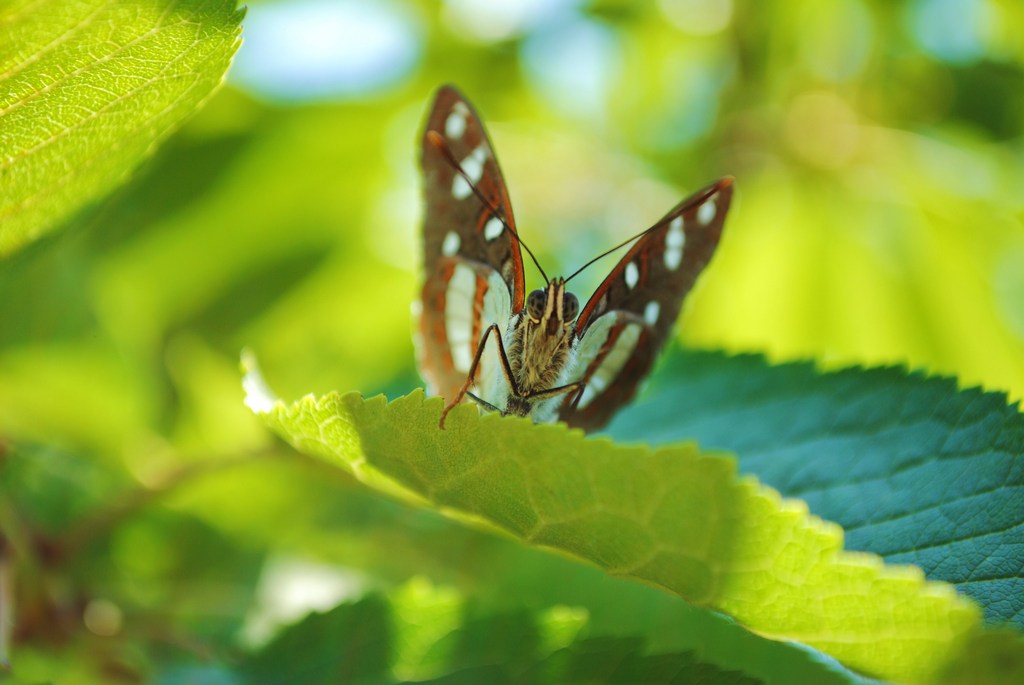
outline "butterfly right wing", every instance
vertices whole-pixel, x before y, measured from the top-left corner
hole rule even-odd
[[[437,92],[423,138],[421,161],[425,191],[424,251],[425,281],[422,289],[418,349],[419,365],[430,392],[452,400],[465,382],[482,334],[490,324],[497,323],[502,334],[511,315],[523,310],[524,278],[520,248],[506,186],[482,122],[466,99],[452,86],[444,86]],[[489,342],[478,377],[486,377],[497,353],[489,349],[497,343]]]
[[[711,258],[719,241],[732,196],[732,178],[725,178],[699,191],[680,203],[638,240],[597,289],[577,318],[576,370],[583,385],[582,391],[566,396],[558,416],[570,425],[590,431],[602,427],[618,409],[631,400],[642,380],[653,366],[657,353],[672,334],[684,299]]]

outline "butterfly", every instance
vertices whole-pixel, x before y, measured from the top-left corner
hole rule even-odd
[[[419,367],[431,394],[440,394],[448,401],[440,425],[453,407],[466,398],[506,415],[527,416],[537,422],[561,421],[588,431],[603,427],[618,409],[630,401],[673,329],[686,294],[709,261],[719,240],[732,195],[732,177],[723,178],[685,199],[639,237],[582,308],[563,278],[545,279],[546,285],[527,294],[520,240],[503,177],[482,121],[468,101],[452,86],[442,86],[436,94],[422,141],[421,159],[426,205],[423,237],[425,277],[421,295],[417,342]]]

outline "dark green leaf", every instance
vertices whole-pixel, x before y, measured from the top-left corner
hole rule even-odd
[[[955,381],[890,368],[856,369],[820,374],[808,362],[770,366],[761,356],[733,356],[712,352],[673,351],[640,401],[623,411],[607,430],[615,439],[660,444],[686,439],[697,440],[704,449],[724,449],[737,453],[743,471],[754,474],[787,496],[805,499],[814,513],[844,526],[847,548],[878,553],[889,562],[919,565],[930,578],[951,582],[982,605],[988,622],[1024,624],[1024,418],[1003,394],[970,389],[958,392]]]

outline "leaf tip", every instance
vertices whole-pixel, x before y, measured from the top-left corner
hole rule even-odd
[[[266,414],[271,412],[275,406],[282,404],[281,400],[270,390],[263,377],[254,353],[247,348],[241,351],[240,365],[243,373],[242,384],[245,394],[244,404],[257,414]]]

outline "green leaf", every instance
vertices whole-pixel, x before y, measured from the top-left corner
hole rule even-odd
[[[371,486],[416,503],[435,507],[451,516],[501,530],[531,544],[552,548],[591,561],[610,574],[642,580],[677,594],[692,603],[726,612],[757,633],[807,643],[857,670],[897,680],[922,680],[955,655],[980,618],[977,608],[944,584],[928,582],[913,567],[885,567],[873,555],[842,552],[842,530],[809,515],[801,501],[785,501],[750,477],[739,478],[732,457],[700,451],[693,443],[655,448],[618,445],[605,438],[588,438],[561,425],[534,425],[523,419],[479,414],[473,405],[456,408],[442,431],[436,426],[444,401],[417,392],[388,404],[382,396],[365,401],[358,394],[311,396],[289,406],[273,401],[255,374],[247,375],[248,403],[300,450],[325,457]]]
[[[13,0],[0,7],[0,181],[5,189],[0,201],[0,257],[52,229],[83,206],[103,196],[123,180],[149,153],[207,99],[221,82],[239,42],[241,13],[233,0],[85,0],[73,3],[38,3],[31,0]]]
[[[294,627],[281,633],[264,649],[252,657],[242,668],[250,683],[265,685],[292,683],[322,684],[372,682],[386,672],[391,649],[389,623],[386,601],[380,597],[374,596],[350,605],[345,605],[323,614],[312,614]]]
[[[469,683],[621,683],[701,683],[728,685],[755,685],[761,681],[705,663],[692,652],[650,654],[641,638],[593,638],[582,635],[587,622],[586,612],[560,605],[537,611],[500,608],[415,579],[388,599],[375,594],[320,614],[312,614],[287,629],[243,664],[242,671],[253,684],[366,682]]]
[[[642,440],[656,444],[695,438],[704,448],[729,450],[738,454],[742,471],[753,473],[786,496],[803,498],[815,514],[844,526],[847,548],[877,553],[890,563],[911,563],[921,567],[929,579],[949,581],[981,604],[990,623],[1011,622],[1024,628],[1024,416],[1003,395],[974,389],[958,392],[954,380],[924,377],[893,368],[853,369],[819,375],[808,362],[770,366],[761,356],[728,356],[715,352],[673,351],[641,400],[623,411],[607,432],[620,441]]]

